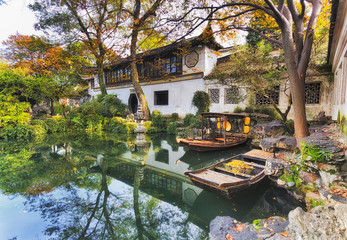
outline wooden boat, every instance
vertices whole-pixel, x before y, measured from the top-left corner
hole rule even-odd
[[[208,167],[193,171],[189,171],[185,172],[185,175],[189,176],[190,180],[197,186],[210,191],[215,192],[227,198],[231,198],[234,194],[238,192],[249,188],[253,186],[262,181],[265,177],[264,171],[265,167],[266,159],[272,158],[273,154],[260,150],[255,149],[247,153],[239,155],[233,157]],[[241,160],[247,165],[253,167],[253,172],[249,174],[236,172],[225,167],[226,164],[236,159]]]
[[[200,151],[209,151],[222,150],[236,146],[244,143],[248,141],[247,134],[249,130],[248,124],[250,120],[247,114],[223,113],[202,113],[201,116],[202,120],[201,133],[201,137],[193,139],[194,138],[177,139],[177,142],[188,147],[193,150]],[[231,132],[236,129],[231,123],[235,122],[236,121],[241,122],[242,132]],[[207,118],[208,126],[204,126],[204,123]],[[209,134],[204,133],[207,130]]]

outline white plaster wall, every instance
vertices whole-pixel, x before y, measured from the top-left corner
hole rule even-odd
[[[212,69],[213,69],[217,62],[217,59],[219,56],[220,55],[219,52],[208,48],[205,48],[205,60],[204,58],[205,64],[205,69],[204,74],[205,76],[211,73]]]
[[[347,116],[347,90],[346,92],[347,84],[347,1],[339,1],[338,8],[336,16],[336,20],[332,42],[330,58],[330,62],[332,65],[332,71],[334,75],[334,85],[335,85],[333,93],[334,99],[332,110],[332,119],[337,121],[338,113],[339,111],[341,116]],[[342,101],[343,97],[345,97],[345,102]],[[345,96],[341,96],[344,92]]]
[[[199,90],[203,91],[205,90],[204,81],[202,78],[197,79],[181,81],[164,83],[147,85],[142,85],[142,88],[147,100],[147,102],[151,112],[155,110],[159,111],[165,115],[174,113],[178,113],[180,116],[184,116],[188,113],[192,113],[195,114],[197,110],[192,104],[194,92]],[[126,104],[128,104],[128,100],[130,95],[133,87],[131,86],[119,88],[107,89],[108,94],[116,94],[120,100]],[[163,91],[168,90],[169,99],[168,100],[168,105],[154,105],[154,91]],[[96,91],[90,90],[90,95],[93,96],[100,94],[100,90]]]
[[[188,74],[200,72],[204,72],[205,70],[205,51],[206,47],[204,46],[197,47],[193,48],[189,51],[195,51],[197,52],[199,56],[199,60],[197,64],[193,67],[189,68],[185,65],[185,60],[186,54],[182,59],[182,67],[183,75]]]
[[[230,88],[229,87],[214,83],[210,81],[205,80],[205,91],[208,92],[210,88],[211,89],[218,89],[220,90],[220,94],[219,103],[212,103],[211,106],[210,111],[213,112],[233,112],[237,106],[244,108],[246,107],[246,101],[243,101],[237,104],[226,104],[225,101],[226,89]],[[246,90],[242,88],[240,88],[240,93],[241,95],[245,95],[246,94]]]

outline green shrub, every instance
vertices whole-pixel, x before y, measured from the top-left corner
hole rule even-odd
[[[197,113],[208,112],[211,105],[211,99],[208,93],[207,93],[203,91],[196,91],[194,94],[192,102],[194,106],[198,108],[198,109]]]
[[[177,134],[178,128],[177,130],[178,126],[178,122],[169,122],[167,126],[167,133],[170,134]]]
[[[170,121],[176,121],[180,118],[179,117],[178,113],[172,113],[171,116]]]
[[[241,113],[245,111],[239,106],[237,106],[234,110],[233,112],[236,113]]]
[[[55,116],[57,117],[48,118],[44,120],[43,121],[43,125],[47,133],[62,132],[70,131],[73,130],[72,126],[70,126],[69,121],[69,120],[61,116]]]
[[[99,95],[97,98],[83,104],[78,108],[73,109],[67,117],[71,120],[75,118],[81,121],[84,126],[98,125],[102,119],[106,118],[111,118],[117,116],[125,116],[127,106],[120,101],[115,95]]]
[[[63,107],[59,102],[55,102],[53,106],[54,114],[57,115],[63,115]],[[70,105],[66,105],[65,108],[65,112],[68,113],[70,112],[72,108],[71,107]]]
[[[30,108],[30,104],[26,102],[21,102],[16,98],[10,95],[4,95],[0,94],[0,127],[5,127],[9,125],[23,125],[29,123],[31,116],[29,113]]]
[[[301,167],[298,165],[294,164],[290,166],[290,170],[289,172],[285,172],[280,178],[282,180],[288,182],[292,182],[294,183],[296,187],[300,187],[298,186],[301,185],[300,175]]]
[[[159,111],[156,110],[152,112],[152,128],[156,128],[151,130],[155,130],[155,132],[160,132],[165,131],[166,127],[166,123],[163,117]]]
[[[144,128],[147,130],[145,131],[149,131],[152,127],[152,121],[145,121],[144,124]]]
[[[195,120],[195,115],[190,113],[188,113],[188,115],[187,113],[183,119],[183,122],[185,127],[191,126]]]
[[[114,117],[108,122],[105,128],[106,131],[121,133],[133,133],[137,126],[138,125],[134,122],[120,117]]]
[[[0,130],[0,138],[11,139],[23,139],[31,137],[33,133],[32,129],[27,125],[17,124],[19,125],[11,126],[13,125],[8,125]]]
[[[307,160],[312,161],[316,163],[322,163],[326,162],[331,158],[331,154],[328,152],[321,150],[322,149],[318,146],[313,146],[309,145],[304,142],[302,142],[301,146],[302,158],[305,162]],[[310,156],[310,160],[309,158]]]
[[[110,114],[112,116],[125,116],[127,105],[121,102],[121,100],[114,94],[110,94],[106,95],[98,95],[97,97],[97,101],[106,107],[108,113],[106,114]]]
[[[247,106],[244,111],[244,112],[249,113],[260,113],[268,115],[272,120],[279,119],[279,115],[276,111],[272,106],[255,106],[257,107],[251,106]]]

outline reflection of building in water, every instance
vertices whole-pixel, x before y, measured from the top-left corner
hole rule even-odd
[[[202,190],[194,185],[183,173],[188,170],[189,166],[186,162],[177,162],[185,153],[183,147],[181,146],[173,148],[166,140],[156,142],[149,147],[148,153],[139,152],[135,154],[130,152],[125,153],[118,161],[111,164],[107,170],[107,174],[117,179],[130,185],[133,185],[134,172],[140,170],[140,176],[141,182],[140,189],[145,192],[150,194],[151,192],[159,190],[166,194],[162,194],[160,198],[165,201],[170,202],[174,199],[180,198],[182,202],[190,206],[193,206],[195,200]],[[139,161],[140,155],[145,161]],[[174,194],[175,198],[171,198]]]

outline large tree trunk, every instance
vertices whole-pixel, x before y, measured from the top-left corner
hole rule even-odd
[[[130,54],[131,62],[131,73],[132,83],[134,87],[135,92],[140,105],[142,108],[143,115],[145,120],[149,120],[150,118],[150,111],[144,94],[142,88],[140,84],[139,77],[137,69],[136,60],[136,50],[138,38],[139,30],[139,24],[141,24],[141,22],[139,18],[141,6],[141,2],[138,0],[135,2],[134,13],[134,25],[132,29],[131,38]]]
[[[137,98],[139,100],[139,104],[140,104],[142,108],[142,112],[144,116],[145,121],[146,120],[150,119],[150,111],[148,107],[147,101],[144,94],[140,84],[139,79],[136,63],[136,60],[132,60],[131,65],[131,71],[132,81]]]
[[[304,137],[309,136],[308,126],[306,117],[305,100],[305,75],[300,76],[298,72],[298,68],[295,57],[294,52],[295,54],[292,36],[291,29],[283,29],[282,32],[283,46],[285,55],[287,71],[289,79],[292,98],[294,113],[294,123],[295,135],[298,145],[300,145],[300,140]]]
[[[102,95],[107,95],[107,94],[104,78],[104,71],[103,64],[101,62],[97,61],[97,69],[98,79],[100,90]]]

